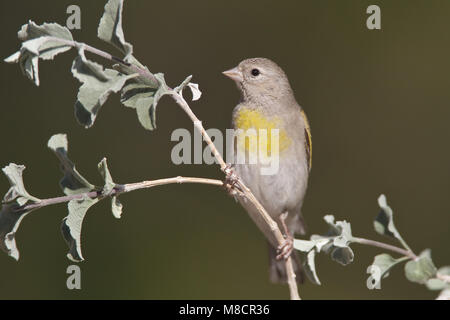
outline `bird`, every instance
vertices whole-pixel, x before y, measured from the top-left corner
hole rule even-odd
[[[242,180],[278,225],[285,238],[285,243],[280,246],[269,228],[254,205],[242,197],[235,196],[265,236],[269,245],[269,271],[271,283],[287,283],[287,277],[284,260],[291,255],[298,284],[304,282],[304,276],[301,261],[293,249],[293,238],[295,234],[305,235],[306,229],[301,210],[305,195],[312,163],[312,141],[310,125],[303,109],[297,102],[286,74],[275,62],[266,58],[250,58],[242,61],[235,67],[222,73],[236,83],[241,96],[239,101],[232,113],[232,128],[234,129],[237,142],[231,144],[231,154],[236,158],[230,167]],[[261,169],[266,164],[260,156],[255,162],[249,161],[249,156],[257,150],[265,149],[263,154],[278,157],[278,168],[274,174],[263,174]],[[256,139],[256,147],[247,140],[238,139],[251,129]],[[271,141],[271,129],[278,129],[278,142],[276,146]],[[245,154],[245,161],[235,162],[238,151]],[[265,139],[261,136],[261,130],[269,131]]]

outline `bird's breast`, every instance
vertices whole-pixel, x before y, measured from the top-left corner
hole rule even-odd
[[[249,108],[241,107],[236,111],[234,118],[234,125],[235,129],[241,129],[236,132],[237,141],[236,146],[239,151],[244,151],[250,153],[258,153],[260,157],[264,155],[271,156],[275,156],[288,149],[291,144],[291,140],[287,133],[283,128],[283,121],[280,117],[274,116],[267,116],[264,112]]]

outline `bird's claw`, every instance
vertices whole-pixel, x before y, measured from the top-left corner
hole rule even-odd
[[[293,237],[291,236],[286,236],[285,239],[284,243],[279,246],[278,245],[277,251],[278,255],[276,257],[277,261],[278,260],[284,259],[285,260],[289,258],[292,252],[293,248]]]
[[[237,187],[238,177],[234,170],[229,163],[226,167],[224,170],[224,172],[226,176],[224,180],[224,185],[223,185],[225,189],[231,196],[235,196],[237,193],[238,185]]]

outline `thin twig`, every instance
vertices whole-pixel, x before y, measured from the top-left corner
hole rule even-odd
[[[224,185],[223,181],[214,179],[191,177],[184,177],[178,176],[176,177],[159,179],[119,185],[114,188],[108,196],[118,195],[141,189],[151,188],[157,186],[172,184],[192,183],[205,184],[220,186]],[[72,200],[81,199],[88,197],[91,198],[105,198],[101,191],[92,191],[90,192],[73,195],[52,198],[44,199],[36,203],[26,205],[15,210],[18,211],[26,211],[41,208],[46,206],[68,202]]]
[[[402,248],[398,247],[388,244],[368,239],[363,238],[353,237],[352,239],[357,243],[376,247],[384,249],[398,253],[411,259],[417,259],[417,256],[411,251],[406,250]]]

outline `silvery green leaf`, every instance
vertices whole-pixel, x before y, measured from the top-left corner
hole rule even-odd
[[[195,83],[189,83],[188,86],[191,90],[192,94],[192,101],[195,101],[201,98],[202,93],[199,89],[199,85]]]
[[[189,81],[192,79],[192,75],[191,75],[187,77],[179,86],[175,87],[173,91],[177,92],[178,93],[182,96],[182,93],[186,86],[189,87],[192,93],[192,101],[195,101],[201,98],[202,93],[199,89],[199,88],[198,84],[192,83]]]
[[[352,262],[354,258],[354,254],[352,250],[349,246],[354,241],[351,230],[351,225],[346,221],[335,221],[334,215],[327,215],[323,217],[325,221],[329,226],[326,236],[316,235],[312,235],[311,240],[316,242],[316,248],[318,252],[322,251],[330,254],[332,259],[341,264],[346,265]]]
[[[296,249],[303,252],[308,252],[312,250],[315,246],[315,242],[313,241],[302,240],[298,239],[294,239],[293,244],[295,249]]]
[[[387,201],[385,195],[382,194],[378,199],[378,203],[381,209],[379,213],[374,222],[374,227],[377,232],[384,235],[397,238],[407,250],[411,251],[411,250],[399,233],[394,224],[393,217],[393,213],[392,209],[388,206]]]
[[[344,266],[349,264],[349,263],[353,262],[354,257],[354,253],[350,247],[334,247],[334,249],[332,249],[331,256],[332,259],[337,262]]]
[[[429,249],[422,252],[416,260],[412,260],[405,264],[405,274],[408,280],[412,281],[417,283],[424,284],[431,278],[435,277],[437,270],[433,263],[431,259],[431,253]]]
[[[130,55],[133,49],[131,44],[127,43],[125,40],[123,31],[122,26],[122,20],[123,0],[109,0],[104,8],[104,13],[100,21],[98,29],[98,37],[103,40],[113,45],[119,49],[122,53],[126,55]]]
[[[352,240],[351,226],[350,223],[349,223],[344,220],[345,221],[340,221],[336,222],[336,227],[341,230],[340,231],[340,235],[336,236],[333,242],[333,245],[339,247],[347,247]]]
[[[9,63],[17,63],[19,61],[20,55],[21,54],[20,51],[18,51],[8,57],[4,59],[4,62]]]
[[[326,215],[324,218],[325,222],[329,225],[329,229],[325,237],[326,238],[332,238],[333,242],[332,243],[333,247],[347,248],[350,243],[352,242],[353,238],[351,230],[351,224],[344,220],[342,221],[335,221],[334,215]],[[350,252],[352,255],[352,250],[348,251],[344,250],[343,252],[350,257]],[[325,244],[325,249],[330,250],[333,248]],[[337,251],[336,255],[342,252],[341,251]]]
[[[112,207],[112,212],[115,218],[120,219],[121,217],[123,206],[121,202],[119,201],[117,196],[113,196],[112,199],[111,203]]]
[[[67,28],[55,23],[45,23],[41,25],[37,25],[31,21],[28,24],[24,25],[18,33],[18,38],[24,42],[22,48],[26,48],[44,60],[52,60],[57,54],[65,52],[71,49],[71,46],[67,43],[73,41],[72,33]],[[34,50],[28,49],[32,46],[36,46]]]
[[[325,221],[329,226],[330,227],[326,235],[327,236],[336,236],[341,234],[341,230],[338,228],[337,227],[335,221],[335,217],[332,215],[328,215],[324,216],[324,218]]]
[[[437,272],[442,275],[449,276],[450,276],[450,266],[445,266],[440,268],[439,268]]]
[[[125,75],[113,69],[104,69],[101,65],[86,59],[83,50],[79,50],[79,55],[74,61],[72,67],[72,74],[82,83],[77,96],[77,100],[75,104],[75,114],[80,124],[87,128],[92,126],[101,107],[105,102],[110,94],[120,91],[127,80],[137,76],[137,74],[129,75]]]
[[[12,163],[8,164],[10,165],[4,167],[2,170],[8,179],[10,183],[10,188],[3,198],[3,203],[10,203],[15,201],[20,206],[24,206],[28,201],[35,203],[39,202],[41,200],[29,194],[26,190],[23,181],[23,171],[25,170],[25,166]]]
[[[10,183],[10,188],[4,197],[2,203],[2,207],[0,213],[0,248],[10,256],[17,260],[19,259],[19,252],[16,245],[15,236],[21,222],[26,215],[33,210],[25,210],[21,207],[29,203],[39,203],[41,200],[29,194],[25,188],[23,181],[23,172],[25,166],[12,163],[2,169]]]
[[[3,203],[0,213],[0,248],[4,251],[10,256],[16,260],[20,259],[19,258],[19,252],[17,248],[15,239],[15,235],[23,218],[33,210],[24,211],[20,209],[20,204],[12,202],[14,203]]]
[[[102,196],[111,196],[114,189],[117,185],[113,180],[108,167],[106,158],[103,158],[101,162],[98,165],[99,170],[105,182],[104,186],[102,190]],[[123,206],[119,200],[117,196],[113,195],[111,201],[111,207],[114,217],[119,218],[121,217]]]
[[[429,290],[442,290],[449,286],[446,282],[440,279],[436,278],[432,278],[428,280],[427,279],[426,285]]]
[[[116,185],[113,181],[112,177],[108,168],[107,161],[106,157],[105,159],[104,157],[98,165],[98,167],[99,171],[103,178],[105,182],[102,192],[103,196],[107,196],[111,195],[111,193]]]
[[[96,198],[94,199],[86,197],[85,198],[72,200],[68,203],[68,209],[69,213],[67,217],[62,220],[61,230],[64,238],[69,247],[69,252],[67,256],[70,260],[75,262],[79,262],[84,260],[81,250],[81,233],[82,223],[85,216],[89,208],[100,200]]]
[[[136,67],[149,74],[149,75],[153,75],[148,68],[139,62],[133,55],[130,55],[126,57],[125,56],[124,61],[130,65],[118,64],[113,65],[113,68],[121,73],[129,75],[136,73]],[[149,87],[154,88],[158,88],[159,84],[158,80],[153,77],[150,77],[139,74],[135,79],[135,82],[147,85]]]
[[[29,23],[23,25],[21,29],[18,33],[18,38],[22,41],[26,41],[37,38],[45,36],[49,36],[66,40],[73,41],[72,33],[67,28],[60,25],[56,23],[45,23],[41,25],[38,25],[32,21],[27,22]]]
[[[76,170],[75,166],[72,161],[68,157],[68,143],[66,134],[55,134],[50,138],[48,142],[48,146],[55,154],[61,162],[61,169],[64,174],[63,178],[60,181],[60,185],[63,191],[67,195],[71,195],[89,192],[98,189],[90,183]]]
[[[380,254],[376,256],[375,255],[374,261],[371,265],[378,268],[377,272],[373,273],[374,279],[378,284],[382,279],[383,279],[389,276],[389,273],[392,268],[396,265],[404,261],[409,258],[402,257],[404,258],[394,259],[391,255],[387,254]]]
[[[159,82],[159,87],[155,89],[144,84],[134,81],[134,79],[124,86],[121,93],[121,102],[126,106],[135,109],[139,120],[141,124],[145,129],[152,130],[156,128],[156,107],[160,98],[165,95],[169,94],[172,92],[166,84],[163,74],[156,74],[154,75]]]
[[[20,50],[3,61],[9,63],[18,63],[23,73],[39,87],[39,82],[38,59],[50,60],[54,58],[57,54],[62,53],[71,49],[71,45],[68,45],[68,41],[73,41],[72,35],[68,29],[56,23],[45,23],[40,26],[29,20],[28,24],[23,25],[18,34],[19,39],[23,42]]]
[[[325,250],[325,248],[327,245],[332,243],[330,239],[317,239],[314,241],[317,252],[322,252],[320,251]]]
[[[312,250],[307,254],[307,259],[304,264],[304,267],[305,273],[310,281],[315,284],[320,285],[321,285],[320,281],[317,275],[315,265],[315,252],[316,251]]]
[[[328,243],[332,241],[331,239],[321,238],[314,239],[311,236],[311,240],[307,241],[309,240],[294,239],[294,248],[300,251],[304,252],[308,252],[314,249],[318,252],[320,252],[324,246]]]

